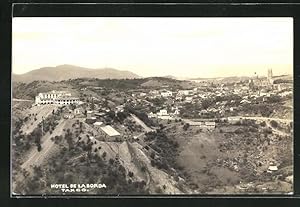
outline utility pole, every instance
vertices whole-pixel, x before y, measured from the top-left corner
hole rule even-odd
[[[44,117],[42,115],[42,127],[41,125],[42,133],[42,137],[44,134],[43,127],[44,121]]]

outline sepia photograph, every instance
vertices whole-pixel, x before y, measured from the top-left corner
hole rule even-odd
[[[115,195],[134,196],[169,195],[293,195],[294,172],[293,161],[294,133],[293,54],[293,18],[287,17],[163,17],[14,17],[12,21],[11,122],[11,196],[72,195],[106,196]]]

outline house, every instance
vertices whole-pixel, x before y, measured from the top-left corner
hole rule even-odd
[[[87,116],[86,114],[87,117],[85,118],[89,119],[94,116],[94,112],[92,111],[87,111]]]
[[[208,128],[215,128],[216,124],[215,122],[204,122],[204,126]]]
[[[93,123],[93,126],[100,126],[104,123],[102,122],[100,122],[96,121],[98,122]]]
[[[116,112],[123,112],[124,110],[124,106],[122,105],[118,105],[120,106],[116,106]]]
[[[157,118],[157,115],[152,112],[151,111],[148,115],[149,118]]]
[[[73,110],[73,114],[77,117],[84,117],[85,115],[84,116],[84,112],[83,108],[79,107],[81,108],[76,108]]]
[[[70,119],[74,118],[74,115],[72,114],[64,114],[63,117],[65,119]]]
[[[212,129],[210,128],[215,128],[216,125],[214,121],[207,122],[199,121],[198,122],[189,120],[185,120],[185,122],[191,126],[199,126],[201,128],[207,128]]]
[[[183,96],[181,95],[188,96],[189,95],[191,91],[189,90],[179,90],[177,94],[178,95]]]
[[[103,117],[107,114],[103,112],[96,112],[98,113],[94,113],[95,117],[99,118],[102,117]]]
[[[192,102],[193,98],[194,97],[186,97],[185,100],[185,102],[189,102],[188,103]]]
[[[75,109],[74,110],[74,114],[77,115],[81,114],[82,113],[81,109],[77,108]]]
[[[182,100],[183,97],[179,95],[176,95],[175,100],[178,100],[176,101],[181,100]]]
[[[157,114],[159,116],[168,116],[168,114],[167,110],[163,109],[164,110],[160,110]]]
[[[229,117],[227,118],[228,122],[228,123],[232,124],[236,124],[240,122],[242,119],[243,118],[237,117]]]
[[[159,93],[160,92],[156,90],[152,90],[151,92],[150,90],[150,94],[154,95],[158,95]]]
[[[161,91],[161,96],[164,97],[168,97],[172,96],[173,93],[170,91],[163,91],[162,93]]]
[[[175,112],[174,110],[173,115],[179,115],[180,114],[180,110],[179,109],[175,109]]]
[[[200,126],[204,123],[200,122],[202,121],[198,122],[189,120],[184,120],[185,122],[186,123],[190,125],[191,126]]]
[[[209,114],[208,113],[208,111],[204,109],[200,111],[199,114],[201,116]]]
[[[277,171],[278,169],[278,167],[274,165],[270,165],[268,168],[267,172],[271,173]]]

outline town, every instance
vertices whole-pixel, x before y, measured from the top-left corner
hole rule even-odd
[[[108,188],[90,190],[89,194],[168,194],[273,193],[291,193],[293,184],[292,158],[293,144],[293,83],[290,76],[274,76],[270,68],[265,76],[254,76],[245,78],[177,80],[168,78],[157,77],[141,79],[104,80],[79,78],[55,82],[35,81],[29,84],[18,83],[13,90],[13,126],[12,130],[13,188],[15,194],[53,194],[61,192],[49,187],[54,183],[104,183]]]

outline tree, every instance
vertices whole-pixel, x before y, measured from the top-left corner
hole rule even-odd
[[[107,153],[104,151],[102,155],[102,156],[105,160]]]
[[[269,117],[272,113],[273,111],[274,110],[267,106],[261,106],[260,108],[260,112],[262,116],[267,117]]]
[[[189,127],[191,125],[188,123],[186,123],[183,127],[183,128],[186,132]]]
[[[203,109],[206,109],[214,103],[214,100],[212,99],[205,99],[201,102],[203,103],[201,104]]]
[[[112,166],[114,164],[114,160],[111,158],[110,157],[109,162]]]
[[[270,123],[273,128],[277,128],[278,127],[278,123],[276,121],[272,120],[271,119]]]
[[[37,144],[37,148],[38,152],[40,152],[42,148],[41,145],[42,144]]]
[[[128,174],[129,177],[133,177],[134,173],[133,175],[133,172],[129,171]]]
[[[141,169],[142,172],[146,172],[146,167],[144,166],[142,166]]]

